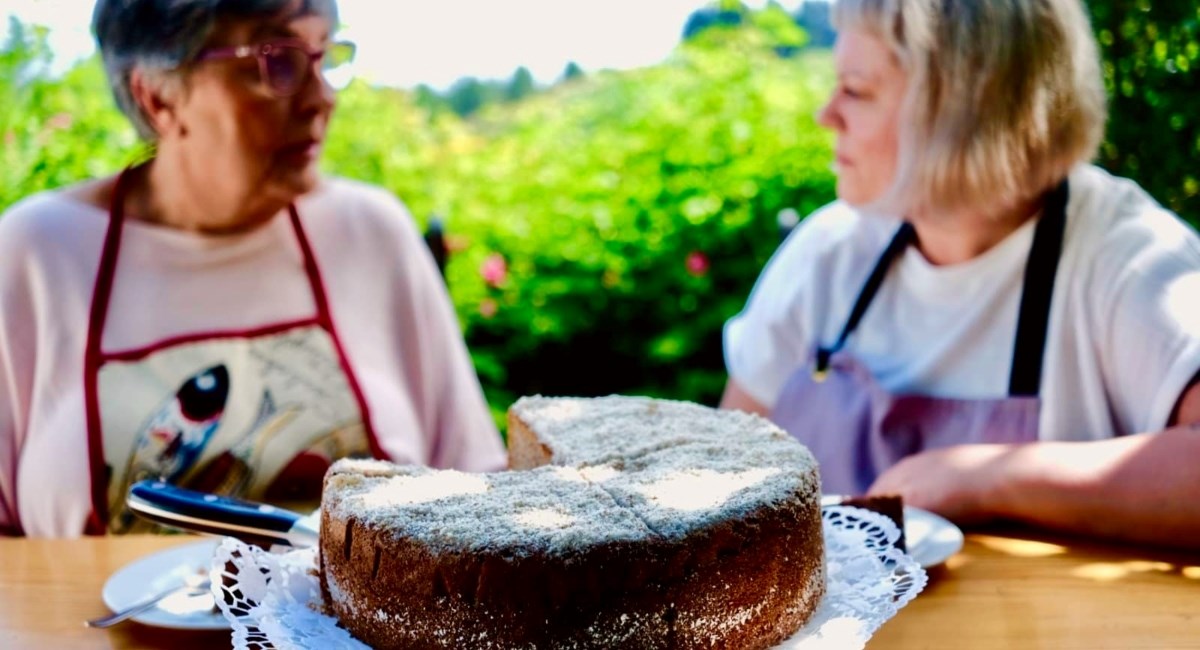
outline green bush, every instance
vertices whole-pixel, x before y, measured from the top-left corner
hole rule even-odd
[[[1200,121],[1195,104],[1200,97],[1200,3],[1196,0],[1088,0],[1094,25],[1104,58],[1104,77],[1110,100],[1110,118],[1106,141],[1101,150],[1100,163],[1115,173],[1135,179],[1159,201],[1200,227]]]
[[[765,52],[745,51],[739,56],[688,48],[669,64],[631,73],[602,75],[527,103],[517,111],[487,114],[476,128],[490,135],[470,157],[457,158],[448,177],[459,181],[432,210],[447,216],[450,230],[470,235],[473,245],[455,257],[447,273],[480,371],[500,404],[522,393],[578,394],[641,393],[715,402],[724,381],[720,334],[722,322],[740,309],[758,272],[779,241],[775,215],[784,207],[812,210],[834,197],[829,136],[814,125],[813,117],[830,83],[825,56],[786,63]],[[503,282],[484,282],[480,270],[489,261],[508,270]]]
[[[403,198],[418,216],[441,215],[458,250],[452,257],[446,275],[491,404],[503,408],[521,394],[643,393],[715,402],[724,381],[720,334],[722,322],[740,309],[762,265],[779,241],[775,215],[784,207],[812,210],[833,198],[829,135],[815,126],[813,116],[832,82],[827,52],[784,62],[751,35],[720,46],[683,47],[669,63],[639,71],[596,74],[539,95],[517,106],[489,106],[471,123],[418,110],[409,95],[354,86],[343,93],[328,150],[329,165],[336,172],[380,182]],[[372,115],[370,131],[345,118],[351,115]]]
[[[103,70],[95,57],[74,67],[60,78],[50,78],[42,73],[49,65],[51,57],[44,28],[26,26],[12,19],[9,40],[0,50],[0,121],[0,212],[23,197],[38,191],[109,173],[128,163],[141,149],[134,130],[116,108],[107,87]]]

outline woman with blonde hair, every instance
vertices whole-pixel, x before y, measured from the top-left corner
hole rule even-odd
[[[725,347],[730,378],[722,406],[767,414],[812,448],[820,461],[826,493],[900,493],[908,502],[966,523],[1005,519],[1112,538],[1195,547],[1200,536],[1200,475],[1193,466],[1200,453],[1200,238],[1133,183],[1089,165],[1104,131],[1105,101],[1096,46],[1080,0],[838,0],[835,12],[837,87],[818,119],[836,134],[837,201],[811,216],[797,228],[765,268],[743,312],[726,324]]]

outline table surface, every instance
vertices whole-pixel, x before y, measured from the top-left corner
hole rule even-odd
[[[969,534],[962,552],[931,572],[928,588],[878,632],[869,649],[1037,649],[1071,650],[1200,648],[1200,554],[1107,545],[1025,531],[1008,531]],[[108,613],[99,595],[104,582],[118,568],[153,552],[197,540],[189,536],[131,536],[72,540],[0,539],[0,648],[166,648],[172,650],[229,647],[228,632],[179,632],[126,623],[108,630],[86,629],[82,620]]]

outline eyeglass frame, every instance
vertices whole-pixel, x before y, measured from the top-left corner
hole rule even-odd
[[[289,97],[298,93],[307,80],[307,76],[295,84],[295,88],[284,94],[271,85],[267,57],[271,54],[273,49],[296,49],[308,56],[308,67],[303,71],[307,75],[313,75],[312,66],[323,59],[332,47],[314,50],[304,41],[300,39],[288,38],[247,45],[213,48],[201,51],[193,61],[197,63],[217,60],[255,58],[258,64],[260,78],[269,90],[278,97]],[[329,44],[333,47],[349,47],[349,56],[346,62],[352,62],[356,53],[356,45],[349,41],[337,41]]]

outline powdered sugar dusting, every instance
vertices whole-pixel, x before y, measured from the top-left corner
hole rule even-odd
[[[420,504],[459,496],[484,494],[489,488],[487,480],[482,476],[449,470],[416,476],[396,476],[376,482],[365,492],[360,495],[352,502],[351,506],[370,510],[410,504]]]
[[[617,541],[641,540],[652,534],[636,515],[619,506],[607,493],[585,479],[578,469],[548,466],[530,471],[472,475],[450,470],[436,470],[413,466],[393,466],[392,475],[353,476],[348,473],[356,461],[338,461],[334,467],[338,475],[328,479],[337,489],[327,490],[323,505],[336,517],[357,518],[372,528],[389,531],[417,541],[437,552],[455,551],[472,553],[502,550],[513,555],[572,553],[587,547]]]
[[[718,508],[730,500],[734,493],[759,484],[780,472],[779,468],[767,468],[749,469],[733,473],[723,473],[705,469],[692,468],[673,472],[651,483],[636,486],[631,488],[656,506],[681,511],[694,511]]]
[[[739,411],[713,409],[692,403],[641,397],[615,396],[595,398],[551,398],[536,396],[522,398],[511,407],[510,411],[536,432],[540,440],[552,451],[554,465],[620,465],[624,460],[682,445],[699,443],[724,444],[740,446],[745,443],[787,440],[797,444],[784,432],[766,419]]]
[[[555,509],[541,508],[528,510],[512,515],[519,525],[531,528],[565,528],[577,523],[577,516]]]

